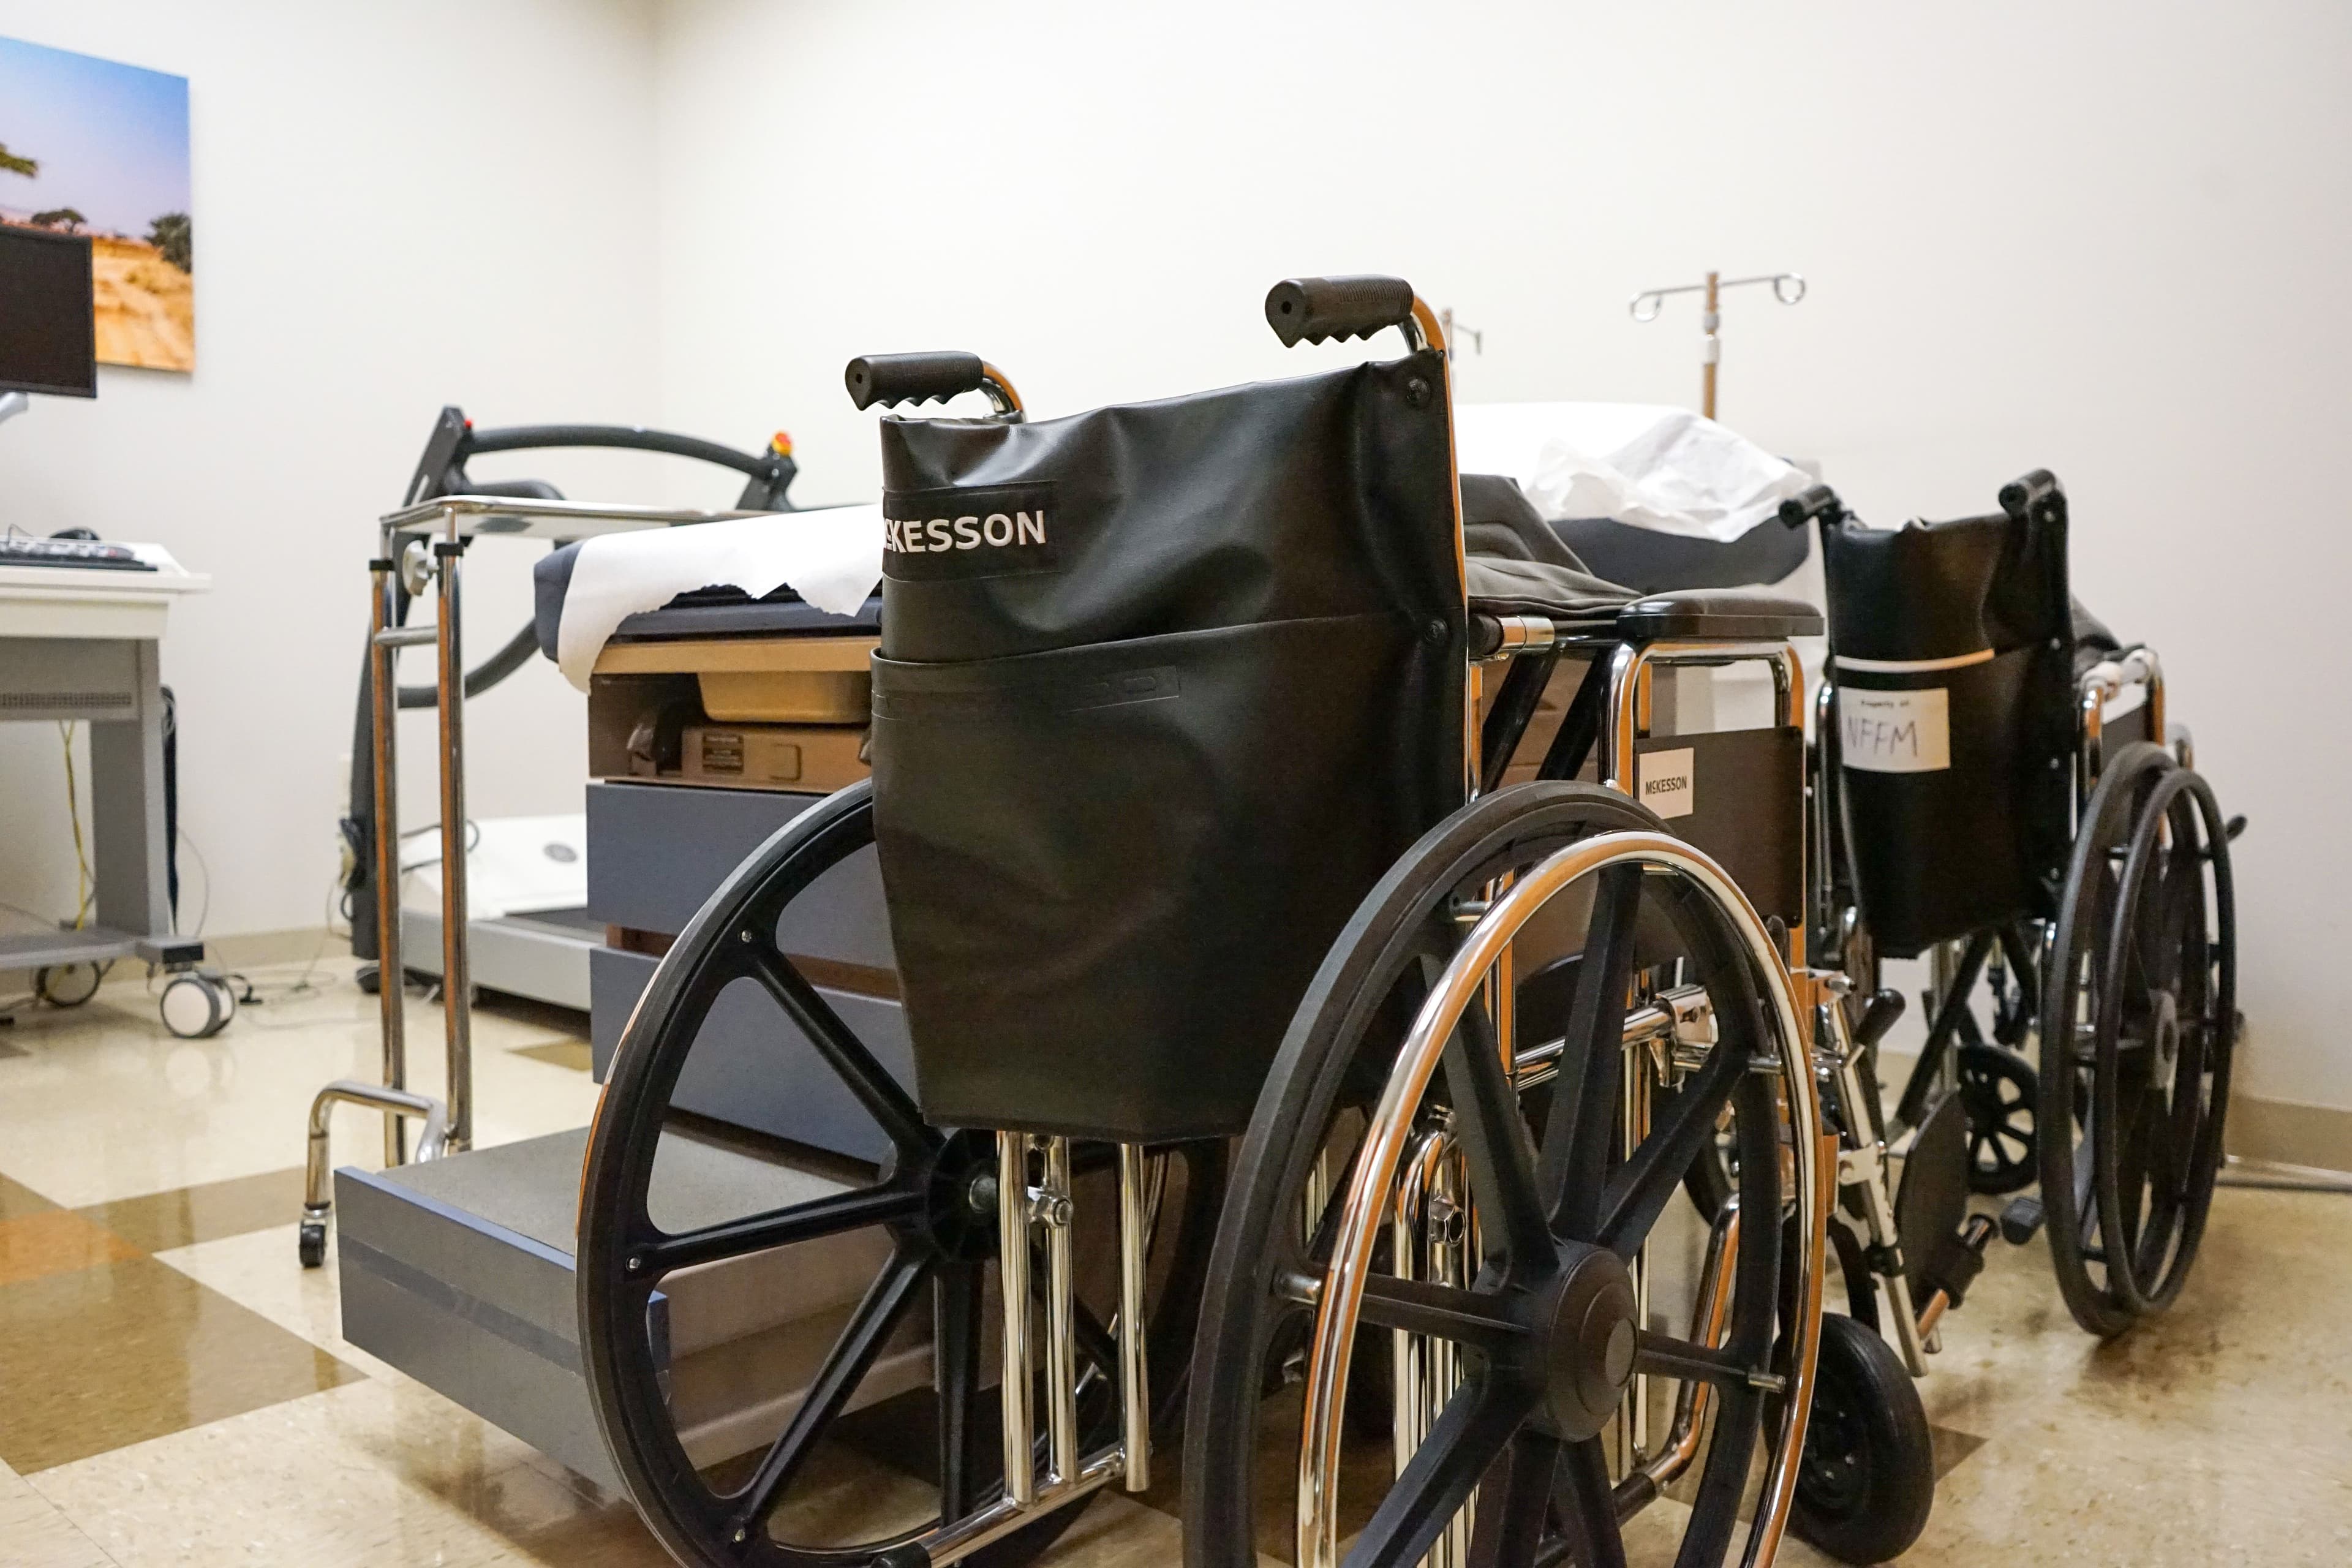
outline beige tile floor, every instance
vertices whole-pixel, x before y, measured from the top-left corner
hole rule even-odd
[[[255,975],[274,998],[210,1042],[180,1042],[162,1033],[142,984],[118,978],[80,1011],[20,1010],[0,1048],[0,1563],[15,1568],[238,1564],[657,1564],[666,1561],[625,1505],[341,1339],[332,1270],[299,1270],[292,1246],[304,1109],[320,1082],[375,1068],[373,1004],[349,984],[349,961],[329,961],[307,994],[285,994],[300,965]],[[2065,1317],[2039,1247],[1997,1256],[1965,1310],[1952,1318],[1924,1394],[1949,1468],[1915,1565],[2352,1563],[2352,1353],[2344,1343],[2352,1281],[2352,1197],[2236,1191],[2221,1195],[2200,1273],[2172,1314],[2114,1345],[2095,1344]],[[594,1101],[580,1047],[557,1016],[482,1014],[477,1030],[480,1141],[487,1144],[582,1124]],[[1175,1521],[1163,1510],[1109,1496],[1091,1509],[1048,1561],[1064,1568],[1143,1568],[1179,1561]],[[338,1120],[337,1162],[372,1165],[381,1142],[373,1122],[355,1113]],[[437,1088],[438,1015],[413,1013],[411,1055],[421,1088]],[[1822,1561],[1792,1544],[1783,1563]]]

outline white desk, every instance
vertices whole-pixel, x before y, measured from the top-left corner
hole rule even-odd
[[[89,723],[95,923],[84,929],[0,936],[0,971],[103,962],[133,954],[178,966],[201,957],[201,943],[173,939],[168,890],[159,644],[171,606],[181,595],[206,591],[211,580],[166,563],[152,572],[0,565],[0,721],[84,721]]]

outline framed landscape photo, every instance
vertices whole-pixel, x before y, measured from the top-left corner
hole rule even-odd
[[[188,89],[187,79],[0,37],[0,223],[85,236],[90,239],[97,357],[103,363],[188,373],[195,363]]]

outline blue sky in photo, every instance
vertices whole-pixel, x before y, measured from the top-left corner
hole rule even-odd
[[[14,155],[38,159],[41,172],[35,179],[0,171],[0,206],[17,213],[71,206],[84,214],[91,229],[143,237],[152,220],[164,213],[191,211],[187,79],[0,37],[0,141]]]

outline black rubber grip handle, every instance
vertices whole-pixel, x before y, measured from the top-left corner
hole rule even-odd
[[[1405,280],[1381,275],[1284,279],[1270,290],[1265,302],[1266,320],[1285,346],[1294,346],[1302,340],[1317,344],[1331,339],[1369,338],[1385,328],[1400,325],[1412,318],[1414,301],[1413,288]]]
[[[1799,495],[1781,500],[1778,511],[1779,520],[1790,530],[1799,529],[1816,520],[1833,523],[1843,520],[1845,511],[1842,502],[1832,489],[1826,485],[1813,485]]]
[[[1906,1010],[1906,999],[1902,993],[1891,988],[1882,988],[1872,995],[1862,1016],[1853,1030],[1853,1037],[1857,1047],[1866,1049],[1874,1047],[1893,1026]]]
[[[908,402],[945,401],[961,394],[982,390],[984,384],[984,363],[977,354],[950,352],[866,355],[849,361],[844,377],[851,400],[861,411],[877,403],[887,405]]]
[[[2005,513],[2015,519],[2042,513],[2053,501],[2063,506],[2063,489],[2057,478],[2048,469],[2036,469],[2003,486],[1999,493],[1999,503]]]

